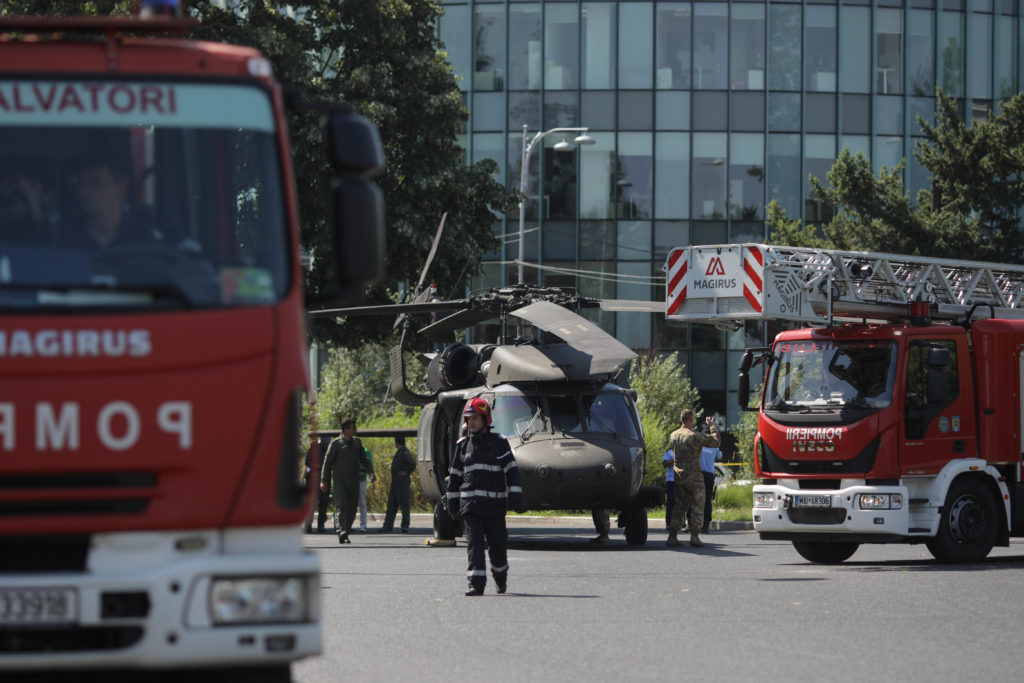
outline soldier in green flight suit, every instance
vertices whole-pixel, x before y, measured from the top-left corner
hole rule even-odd
[[[355,516],[359,495],[360,473],[367,473],[371,482],[376,480],[371,463],[361,442],[356,436],[357,426],[355,418],[345,418],[342,422],[342,435],[331,442],[322,466],[321,481],[321,491],[326,490],[326,481],[333,481],[335,504],[334,521],[339,543],[350,543],[349,535]]]
[[[700,461],[703,446],[718,447],[720,443],[718,432],[713,418],[709,416],[706,420],[711,432],[708,436],[693,429],[695,418],[692,410],[684,409],[681,414],[681,427],[670,435],[669,442],[674,454],[675,494],[675,504],[666,545],[673,547],[681,546],[682,542],[677,539],[678,531],[683,527],[683,516],[689,511],[690,544],[694,547],[703,547],[704,543],[700,539],[698,534],[703,525],[703,514],[705,494],[705,486]]]
[[[401,530],[404,533],[408,532],[410,523],[410,506],[411,474],[416,471],[417,464],[414,457],[406,446],[404,436],[395,436],[395,443],[397,450],[393,457],[391,465],[391,481],[385,519],[381,532],[392,532],[396,514],[400,507],[402,513]]]

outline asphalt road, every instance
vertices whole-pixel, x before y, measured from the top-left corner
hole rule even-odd
[[[354,534],[352,544],[339,547],[333,535],[308,535],[305,542],[321,556],[325,654],[296,664],[293,676],[301,683],[396,681],[642,681],[646,680],[727,681],[777,680],[788,681],[1017,681],[1023,657],[1020,642],[1024,596],[1024,539],[1015,539],[1009,548],[997,548],[985,563],[940,566],[922,545],[862,546],[848,562],[833,566],[813,565],[800,558],[788,543],[762,542],[752,531],[721,531],[705,536],[706,549],[666,549],[660,523],[654,521],[646,547],[628,547],[617,529],[609,546],[595,546],[587,519],[529,525],[520,520],[511,528],[509,593],[497,596],[490,582],[484,597],[465,598],[465,548],[425,547],[430,528],[421,523],[409,534]]]

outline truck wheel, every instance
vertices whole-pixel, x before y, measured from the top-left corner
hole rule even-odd
[[[992,494],[983,483],[973,478],[963,478],[955,481],[951,487],[941,511],[940,523],[937,535],[927,541],[927,547],[937,560],[954,563],[978,561],[984,559],[990,552],[996,541],[999,516]]]
[[[838,564],[850,558],[859,547],[859,543],[847,542],[807,541],[793,541],[793,546],[800,555],[808,561],[825,564]]]
[[[455,540],[457,533],[456,523],[442,504],[439,501],[435,506],[433,518],[433,529],[435,538],[442,540]]]
[[[640,546],[645,545],[648,534],[648,520],[646,508],[637,508],[627,512],[625,528],[625,537],[629,545]]]

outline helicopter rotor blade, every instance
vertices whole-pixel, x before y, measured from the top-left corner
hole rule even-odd
[[[447,215],[446,211],[442,216],[434,238],[425,263],[420,275],[415,291],[418,292],[424,283],[427,271],[436,253],[443,230]]]
[[[429,313],[459,308],[468,304],[465,299],[449,301],[440,301],[400,304],[385,304],[309,311],[308,315],[312,318],[339,317],[394,314],[413,313]]]
[[[567,309],[547,301],[538,301],[509,313],[520,318],[543,330],[558,336],[571,346],[591,356],[590,372],[594,374],[615,373],[627,362],[635,358],[637,354],[592,322]]]
[[[498,313],[493,311],[477,309],[465,309],[452,314],[420,329],[419,333],[423,334],[429,338],[441,339],[450,333],[463,328],[471,326],[489,319],[498,317]]]
[[[600,309],[606,311],[664,313],[666,305],[664,301],[648,301],[634,300],[612,299],[603,299],[599,301]]]

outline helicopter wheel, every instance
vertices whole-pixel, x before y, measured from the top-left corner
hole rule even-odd
[[[435,538],[442,540],[454,540],[458,534],[457,522],[453,520],[443,504],[439,502],[435,505],[433,517],[433,529]]]
[[[628,544],[638,546],[645,545],[648,534],[648,520],[646,508],[640,507],[625,512],[625,536]]]

